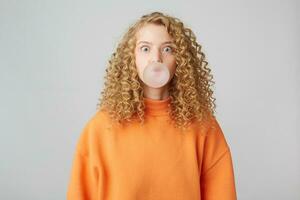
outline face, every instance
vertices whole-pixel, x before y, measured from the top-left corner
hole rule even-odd
[[[168,82],[172,79],[175,73],[176,67],[176,61],[174,51],[175,45],[172,41],[172,37],[168,33],[165,27],[161,25],[151,24],[145,24],[136,34],[136,38],[135,57],[136,65],[138,73],[140,79],[143,80],[143,72],[146,66],[150,63],[155,61],[160,62],[164,64],[168,67],[170,74],[170,78]]]

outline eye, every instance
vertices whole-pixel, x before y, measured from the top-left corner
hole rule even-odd
[[[164,51],[168,52],[172,52],[172,47],[168,46],[164,48]]]
[[[143,46],[139,49],[144,52],[145,52],[149,51],[149,47],[147,46]]]

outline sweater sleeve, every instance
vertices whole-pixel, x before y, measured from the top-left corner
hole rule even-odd
[[[73,159],[71,171],[69,181],[67,192],[67,200],[95,200],[97,197],[97,189],[99,177],[99,172],[97,168],[93,163],[88,152],[89,147],[90,133],[90,127],[86,126],[81,135],[76,147],[75,153]]]
[[[212,124],[213,126],[207,134],[204,146],[203,161],[203,166],[201,176],[201,192],[202,200],[237,200],[236,192],[232,159],[230,150],[220,126],[215,118],[214,119]]]

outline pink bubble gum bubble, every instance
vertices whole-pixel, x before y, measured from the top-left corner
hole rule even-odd
[[[143,72],[143,82],[150,87],[155,88],[159,88],[163,86],[168,82],[170,75],[169,68],[168,70],[167,66],[162,63],[157,62],[153,62],[146,66],[146,67]]]

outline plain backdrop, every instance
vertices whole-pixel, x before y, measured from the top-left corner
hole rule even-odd
[[[0,7],[0,95],[1,126],[0,151],[0,199],[7,200],[25,199],[32,200],[52,200],[65,199],[75,145],[84,126],[96,111],[96,106],[104,81],[104,73],[110,56],[128,27],[144,14],[159,11],[181,19],[185,25],[193,30],[206,56],[216,83],[214,87],[217,107],[217,117],[232,151],[238,199],[245,200],[293,200],[300,199],[300,125],[300,94],[299,68],[300,42],[300,1],[259,0],[235,1],[119,1],[77,1],[59,0],[33,1],[0,0]]]

